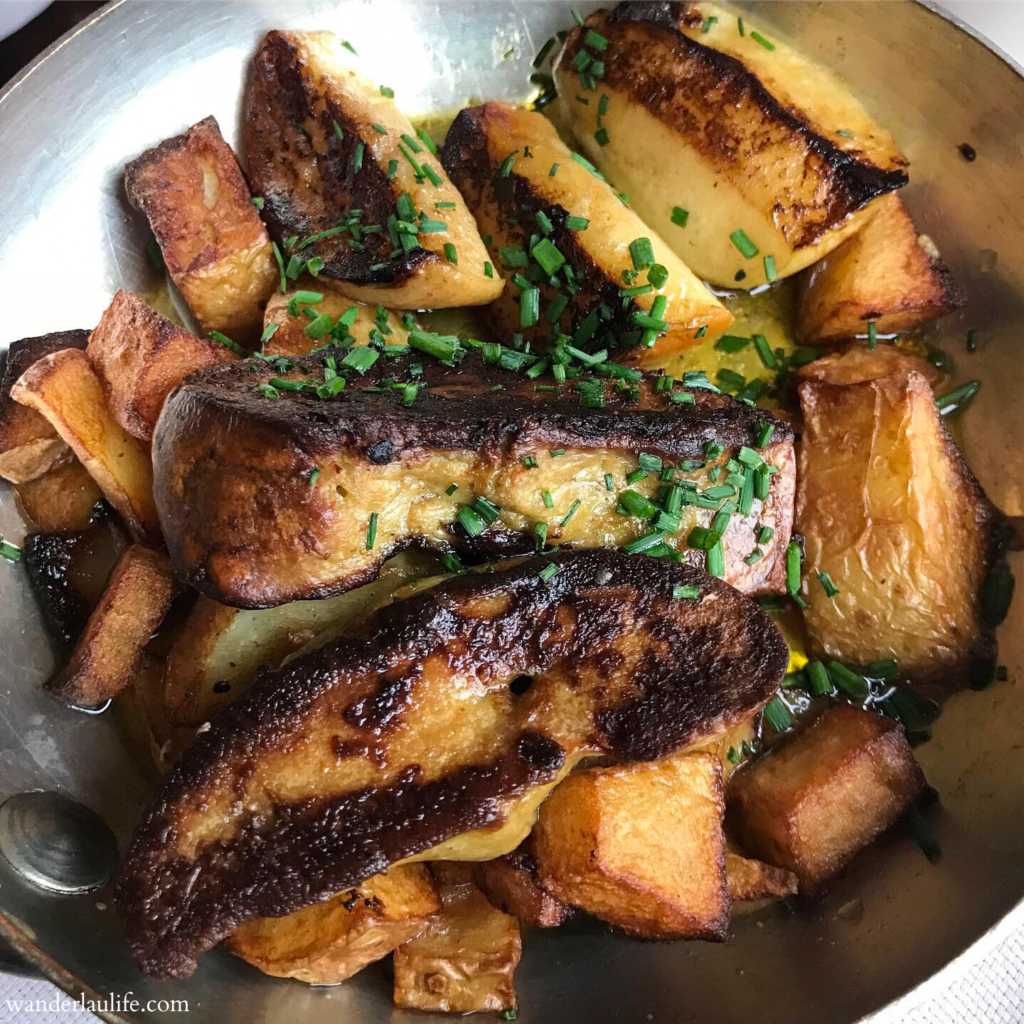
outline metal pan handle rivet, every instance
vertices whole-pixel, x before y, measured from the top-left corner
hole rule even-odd
[[[117,861],[117,844],[113,833],[96,813],[69,797],[51,791],[28,791],[10,797],[0,807],[0,854],[18,874],[39,887],[66,894],[84,893],[101,887],[110,880]]]

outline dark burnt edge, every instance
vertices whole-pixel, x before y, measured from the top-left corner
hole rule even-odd
[[[212,114],[191,125],[179,134],[165,139],[144,151],[137,157],[125,165],[124,180],[125,190],[132,205],[144,213],[144,193],[140,192],[139,179],[141,172],[148,169],[150,165],[161,160],[168,154],[187,149],[192,135],[196,131],[212,126],[224,145],[234,154],[230,146],[224,138],[216,118]]]
[[[742,89],[770,120],[782,122],[804,139],[809,151],[821,159],[828,168],[834,189],[827,216],[820,225],[810,226],[791,242],[795,250],[812,245],[823,235],[873,199],[907,185],[909,177],[905,170],[884,170],[872,164],[857,159],[814,130],[809,121],[802,120],[794,111],[781,105],[753,72],[741,60],[696,41],[678,30],[678,23],[689,16],[689,5],[669,0],[662,2],[622,0],[607,18],[609,25],[636,23],[646,25],[665,34],[673,45],[696,54],[721,83],[729,82]],[[574,28],[567,40],[559,62],[565,67],[582,47],[583,29]],[[657,118],[659,112],[645,101],[626,82],[619,86]],[[615,63],[613,52],[606,56],[606,83],[615,83]],[[611,47],[617,41],[611,37]]]
[[[279,916],[327,899],[401,859],[426,850],[451,837],[501,820],[501,801],[554,778],[564,763],[565,751],[542,733],[520,733],[515,750],[487,765],[461,769],[433,782],[417,787],[414,768],[379,793],[390,814],[377,821],[375,848],[365,842],[365,829],[352,839],[357,852],[346,868],[328,840],[338,840],[335,820],[362,821],[373,791],[346,794],[318,805],[310,800],[284,806],[283,823],[275,826],[294,852],[320,851],[313,866],[302,891],[288,896],[260,883],[260,870],[267,862],[270,833],[244,829],[242,839],[206,848],[199,862],[242,875],[232,888],[236,902],[228,911],[210,900],[182,915],[153,904],[153,898],[181,886],[194,870],[195,861],[161,862],[162,852],[173,839],[176,802],[216,782],[224,760],[254,761],[262,750],[274,749],[345,670],[387,672],[390,652],[398,650],[408,660],[434,653],[457,625],[459,599],[511,593],[512,607],[503,614],[533,622],[589,587],[631,587],[639,614],[653,629],[670,621],[656,613],[678,581],[736,600],[736,591],[699,569],[600,549],[535,557],[499,573],[457,577],[375,612],[363,631],[374,639],[337,641],[274,672],[262,673],[250,690],[220,714],[209,731],[199,735],[167,777],[134,837],[115,884],[115,900],[128,929],[133,953],[148,972],[165,977],[187,976],[194,968],[194,957],[250,917]],[[759,666],[764,679],[758,693],[737,691],[715,721],[733,723],[770,698],[785,671],[789,651],[773,620],[749,599],[739,598],[748,607],[746,646],[739,656],[755,674]],[[654,759],[682,748],[710,723],[691,713],[688,723],[657,723],[657,737],[640,750],[640,759]],[[381,687],[345,709],[365,719],[375,736],[389,729],[391,706],[403,696],[382,679]],[[570,658],[569,651],[548,651],[540,628],[522,640],[532,648],[523,655],[531,663]],[[628,755],[637,746],[622,729],[594,743],[613,754]],[[414,835],[393,825],[414,818],[421,821],[438,806],[446,810],[434,827]],[[560,571],[543,582],[538,569],[552,562]],[[664,678],[664,667],[651,665],[653,687]],[[192,936],[166,935],[184,921]],[[469,808],[453,798],[474,791]],[[188,893],[203,893],[208,873]],[[576,631],[571,643],[584,645],[587,637]],[[676,675],[680,685],[689,681],[679,664]],[[269,859],[277,866],[284,862],[279,853]],[[159,918],[172,917],[161,932]],[[216,874],[208,887],[217,895]],[[676,710],[692,711],[684,702]]]
[[[540,398],[533,388],[539,383],[554,383],[546,377],[528,380],[516,372],[485,363],[471,352],[456,368],[417,355],[378,359],[366,374],[352,376],[346,389],[326,402],[299,392],[282,391],[277,399],[263,398],[254,387],[282,374],[264,361],[233,361],[200,369],[177,386],[168,397],[153,441],[158,455],[175,416],[195,416],[203,407],[236,418],[243,416],[271,427],[313,462],[347,448],[376,465],[422,451],[506,447],[517,452],[530,444],[648,451],[670,460],[701,459],[706,443],[713,440],[730,448],[752,444],[758,423],[770,423],[775,429],[769,447],[794,439],[791,425],[766,410],[748,405],[722,393],[693,388],[694,404],[676,404],[654,389],[659,373],[641,372],[641,403],[631,402],[613,387],[606,387],[606,406],[592,409],[581,405],[578,393],[566,385],[564,395]],[[387,377],[403,378],[412,362],[422,363],[424,385],[412,407],[404,407],[400,391],[366,392]],[[322,375],[328,351],[291,358],[289,375]],[[475,388],[468,397],[440,393],[455,386]],[[640,408],[644,401],[659,402],[660,408]],[[490,388],[505,381],[505,391],[491,392]]]
[[[550,342],[557,330],[572,336],[594,308],[604,303],[613,311],[612,319],[602,322],[594,336],[583,348],[592,350],[603,347],[605,334],[609,329],[617,336],[631,331],[639,337],[642,332],[631,320],[636,307],[632,302],[622,311],[621,289],[626,285],[603,272],[579,240],[576,233],[564,227],[569,210],[544,198],[530,180],[517,172],[515,163],[508,175],[499,175],[497,165],[490,159],[487,136],[479,124],[484,109],[479,107],[462,110],[450,127],[444,146],[442,163],[450,177],[465,195],[470,191],[464,184],[468,181],[481,190],[481,203],[493,203],[504,237],[488,246],[494,266],[505,272],[500,259],[500,242],[526,249],[528,238],[537,232],[536,213],[541,210],[549,217],[554,230],[545,236],[559,249],[576,274],[579,291],[571,297],[557,324],[551,326],[542,315],[553,296],[561,293],[544,280],[537,282],[541,295],[542,320],[536,327],[523,332],[536,342]],[[622,358],[629,359],[634,347],[612,348]],[[562,330],[567,314],[571,322],[568,330]],[[517,304],[516,297],[509,291],[509,300]]]
[[[18,379],[33,363],[50,354],[70,348],[86,350],[91,331],[84,329],[72,329],[12,341],[6,351],[0,354],[0,419],[11,402],[11,390]]]
[[[359,127],[331,97],[322,96],[326,107],[316,120],[327,142],[325,156],[317,155],[304,132],[295,127],[313,113],[307,92],[313,90],[304,77],[297,50],[284,33],[275,30],[268,33],[251,63],[245,94],[245,129],[253,191],[264,197],[263,219],[272,237],[283,250],[283,239],[295,235],[302,239],[337,225],[350,209],[364,209],[363,224],[384,223],[394,211],[398,197],[385,172],[372,157],[365,158],[359,172],[351,174],[356,147],[361,138]],[[363,237],[364,252],[348,247],[345,234],[323,239],[299,251],[303,259],[324,258],[323,276],[358,285],[398,285],[412,276],[422,264],[437,257],[433,252],[417,247],[394,261],[387,231]],[[274,188],[260,166],[257,149],[271,150],[281,147],[293,148],[295,162],[315,162],[319,171],[324,209],[319,213],[301,210],[287,192]],[[254,137],[267,132],[268,113],[276,103],[285,106],[291,131],[274,141],[256,146]],[[336,119],[344,134],[344,140],[335,139],[331,121]],[[385,261],[387,266],[374,271],[369,268]],[[271,180],[276,177],[271,156]]]

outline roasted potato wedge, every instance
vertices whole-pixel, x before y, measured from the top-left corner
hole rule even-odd
[[[185,377],[199,369],[237,356],[223,345],[198,338],[155,311],[132,292],[120,288],[89,338],[87,354],[101,382],[108,409],[119,425],[131,435],[143,441],[149,441],[167,394]]]
[[[232,952],[269,975],[296,979],[311,984],[340,983],[420,934],[443,908],[429,870],[420,864],[397,865],[326,901],[282,917],[256,919],[242,924],[224,943]]]
[[[801,290],[797,328],[799,338],[810,344],[831,344],[865,334],[871,321],[879,335],[907,333],[962,306],[966,300],[928,235],[919,235],[911,217],[898,194],[887,195],[871,205],[873,212],[865,227],[807,271]]]
[[[540,883],[557,897],[629,933],[646,938],[724,939],[729,917],[723,824],[724,804],[720,761],[711,752],[694,752],[650,763],[581,769],[571,774],[543,804],[533,835]]]
[[[201,732],[165,781],[133,839],[116,884],[116,898],[135,955],[146,970],[168,977],[190,974],[197,956],[249,918],[282,915],[323,900],[402,860],[488,860],[513,850],[529,833],[539,804],[579,759],[603,754],[624,762],[656,760],[701,742],[750,717],[776,692],[789,656],[779,630],[755,602],[699,570],[661,560],[608,551],[564,551],[446,580],[378,610],[357,637],[339,639],[266,674]],[[718,793],[719,762],[710,752],[687,764],[703,764]],[[710,842],[710,794],[697,818]],[[695,849],[700,837],[674,836],[675,849]],[[702,600],[676,597],[676,587],[697,586]],[[670,810],[678,815],[697,806],[681,795]]]
[[[776,39],[771,52],[736,30],[736,20],[709,3],[619,3],[612,13],[597,11],[570,33],[555,67],[560,112],[590,158],[617,187],[629,193],[631,206],[699,276],[721,286],[751,288],[795,273],[820,259],[867,223],[870,201],[907,183],[907,162],[885,130],[874,124],[839,79]],[[605,65],[598,83],[588,64],[597,59]],[[608,42],[601,49],[587,43],[587,31]]]
[[[354,338],[354,345],[364,345],[373,340],[372,335],[380,335],[385,345],[403,345],[407,343],[408,333],[399,316],[381,306],[368,306],[359,304],[339,293],[329,290],[325,291],[313,278],[284,293],[275,292],[267,304],[264,314],[264,336],[274,328],[262,347],[265,356],[287,356],[305,354],[329,341],[331,337],[318,334],[323,324],[313,328],[316,337],[307,332],[314,322],[303,310],[308,309],[315,314],[328,316],[334,323],[347,314],[354,319],[347,326],[348,336]],[[296,298],[302,291],[323,296],[318,300],[299,303]],[[296,310],[295,315],[291,315],[290,308]]]
[[[523,287],[507,287],[487,310],[498,338],[521,332],[536,351],[546,350],[559,333],[573,335],[577,344],[595,350],[607,347],[620,362],[658,366],[678,350],[718,337],[732,321],[731,314],[673,252],[618,196],[607,182],[576,160],[545,116],[509,104],[493,102],[461,111],[448,132],[442,160],[486,237],[494,270],[539,289],[536,317],[529,314]],[[631,244],[641,239],[651,243],[654,262],[667,274],[655,291],[623,297],[630,281],[642,287],[647,283],[647,267],[637,274]],[[659,318],[668,326],[646,334],[633,315],[649,315],[657,297],[666,305]],[[598,319],[602,305],[610,311],[608,320]]]
[[[0,476],[15,484],[30,481],[69,461],[72,457],[68,446],[44,416],[14,400],[11,394],[14,384],[31,365],[44,356],[69,348],[85,349],[89,334],[86,330],[71,330],[12,342],[7,352],[0,381]]]
[[[350,59],[332,32],[271,32],[266,36],[253,61],[245,101],[245,128],[249,168],[254,189],[265,198],[264,216],[280,244],[293,235],[297,240],[293,249],[285,248],[285,259],[324,260],[318,279],[362,302],[406,309],[477,305],[492,301],[504,286],[500,276],[485,276],[486,252],[470,212],[436,159],[417,140],[416,131],[394,103],[350,66]]]
[[[572,913],[572,908],[546,891],[540,883],[532,838],[528,837],[515,850],[501,857],[479,863],[474,866],[473,879],[493,906],[516,918],[523,924],[544,928],[556,927],[564,922]]]
[[[94,517],[97,503],[102,500],[102,493],[93,478],[79,461],[72,456],[69,461],[56,466],[40,476],[16,485],[14,489],[16,503],[21,514],[34,531],[41,533],[66,533],[86,531]]]
[[[440,891],[443,910],[429,922],[421,935],[394,950],[394,1004],[399,1007],[422,1010],[459,1013],[516,1009],[517,1003],[513,977],[522,952],[519,921],[491,905],[473,882],[469,865],[439,863],[431,866]]]
[[[117,519],[103,506],[99,506],[95,522],[81,532],[31,534],[26,538],[22,554],[31,589],[38,605],[47,631],[60,651],[69,651],[85,627],[89,617],[101,598],[114,567],[129,542]]]
[[[170,275],[204,330],[223,332],[245,346],[259,337],[262,308],[279,279],[269,237],[252,202],[252,197],[233,152],[223,138],[216,120],[209,116],[180,135],[164,141],[126,166],[125,185],[130,203],[146,215]]]
[[[906,373],[913,371],[924,377],[932,387],[941,379],[941,371],[927,360],[896,346],[880,343],[874,350],[858,342],[854,342],[817,359],[800,368],[796,375],[798,380],[810,380],[836,385],[856,384],[885,377],[895,373]]]
[[[131,683],[143,649],[169,608],[175,589],[175,583],[167,557],[160,552],[133,544],[121,556],[108,582],[106,590],[90,617],[69,661],[46,684],[46,691],[65,704],[82,707],[95,707],[112,698]]]
[[[995,556],[995,532],[1001,518],[963,461],[945,429],[928,383],[916,370],[896,367],[891,373],[856,383],[834,384],[824,380],[806,380],[797,387],[805,423],[799,457],[796,529],[805,537],[804,618],[811,652],[855,665],[895,657],[901,673],[917,681],[956,685],[967,681],[976,662],[992,656],[991,630],[983,620],[980,597]],[[826,571],[840,591],[830,598],[814,577]],[[851,371],[839,361],[815,372],[848,376]]]
[[[262,668],[277,668],[285,657],[315,640],[324,643],[345,632],[412,579],[440,571],[437,563],[426,555],[408,551],[385,563],[378,580],[336,597],[317,601],[297,601],[258,611],[236,609],[200,596],[190,611],[177,642],[167,658],[163,698],[165,715],[175,724],[196,725],[209,720],[226,705],[241,696]]]
[[[154,440],[158,503],[168,549],[182,578],[216,601],[251,608],[336,594],[374,578],[383,560],[408,546],[473,554],[521,554],[535,549],[542,531],[546,543],[598,547],[631,543],[667,522],[642,503],[664,486],[658,472],[627,484],[642,460],[673,464],[681,506],[666,524],[664,543],[685,560],[704,565],[705,553],[687,548],[691,528],[719,523],[724,579],[747,593],[783,590],[795,467],[791,429],[768,413],[707,390],[693,389],[691,404],[679,404],[648,375],[637,382],[637,398],[609,386],[603,408],[584,408],[575,390],[536,392],[534,380],[468,356],[456,369],[424,361],[420,378],[410,377],[414,357],[380,358],[363,376],[350,375],[346,388],[326,401],[300,391],[271,389],[272,399],[258,391],[275,377],[313,387],[325,379],[324,354],[295,358],[289,371],[248,360],[195,375],[169,397]],[[742,446],[766,465],[731,473],[726,467]],[[391,377],[417,380],[415,402],[408,407],[402,390],[379,385]],[[620,494],[642,495],[639,516],[619,514]],[[763,499],[751,491],[746,515],[738,511],[747,479],[764,483]],[[772,436],[759,455],[752,451],[761,424],[772,426]],[[717,498],[702,497],[718,469]],[[709,445],[722,448],[709,465],[704,464]],[[729,494],[733,514],[717,518]],[[473,501],[490,519],[476,523]],[[756,547],[765,556],[750,564],[746,559]],[[759,546],[760,526],[774,532]],[[249,514],[258,501],[262,515]]]
[[[106,405],[102,385],[86,353],[77,349],[66,349],[46,356],[32,364],[14,384],[11,393],[15,401],[42,414],[94,478],[108,501],[117,510],[137,540],[159,537],[159,529],[153,497],[153,474],[148,453],[138,440],[127,433],[113,417]]]
[[[780,743],[762,758],[733,777],[728,792],[729,818],[745,848],[766,862],[797,874],[801,895],[813,894],[908,809],[924,789],[925,779],[905,737],[902,726],[891,719],[845,704],[828,709],[799,734]]]
[[[733,903],[783,898],[797,894],[798,889],[798,877],[791,871],[731,852],[726,853],[726,867],[729,897]]]

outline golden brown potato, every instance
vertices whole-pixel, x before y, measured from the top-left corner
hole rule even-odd
[[[116,695],[131,682],[143,649],[166,613],[175,592],[174,577],[165,554],[134,544],[124,552],[115,567],[102,598],[92,613],[68,663],[46,683],[46,690],[66,704],[84,707],[98,706]]]
[[[246,922],[224,941],[226,946],[238,956],[272,976],[292,978],[311,984],[330,984],[343,981],[421,933],[431,917],[442,909],[429,869],[419,864],[397,865],[334,897],[330,900],[278,918],[260,918]]]
[[[839,385],[856,384],[888,376],[894,373],[903,373],[914,371],[921,374],[932,387],[941,379],[941,371],[931,363],[902,348],[883,343],[872,350],[860,343],[854,342],[809,363],[798,370],[796,375],[799,380],[809,380]]]
[[[719,336],[732,323],[732,316],[659,236],[622,202],[608,183],[578,162],[545,116],[505,103],[494,102],[463,110],[453,122],[445,142],[443,163],[467,202],[488,242],[493,271],[513,281],[486,311],[497,336],[506,337],[520,331],[536,350],[544,351],[558,333],[584,332],[591,317],[588,340],[578,344],[594,349],[619,347],[611,357],[625,363],[657,365],[679,350]],[[647,286],[647,265],[637,275],[631,244],[641,239],[651,243],[654,260],[667,274],[657,290],[624,298],[621,292],[630,285]],[[635,314],[649,314],[655,301],[666,302],[660,320],[667,325],[646,347]],[[514,282],[525,279],[539,290],[539,313],[533,326],[524,321],[520,298],[527,293]],[[569,216],[586,220],[585,227],[570,227]],[[597,322],[601,305],[610,311],[608,321]],[[540,240],[538,223],[551,225]],[[567,279],[553,288],[550,268],[554,267],[554,280]],[[616,339],[614,345],[606,339],[609,329]]]
[[[697,752],[646,763],[578,770],[559,785],[543,805],[533,834],[541,884],[558,898],[632,934],[647,938],[686,938],[723,939],[730,918],[726,876],[721,765],[715,753]]]
[[[396,949],[394,956],[394,1004],[399,1007],[432,1011],[461,1013],[515,1009],[517,1005],[513,976],[522,951],[519,921],[493,907],[472,881],[472,867],[467,864],[437,863],[432,865],[443,907],[442,912],[431,920],[421,935]]]
[[[570,33],[555,68],[559,110],[587,155],[617,187],[629,193],[631,206],[699,276],[721,286],[751,288],[804,269],[840,244],[868,220],[868,202],[907,183],[907,161],[886,131],[873,122],[838,77],[773,37],[770,52],[748,33],[740,37],[735,16],[709,3],[622,3],[610,13],[598,10]],[[597,80],[587,60],[604,63],[603,75]],[[594,46],[588,31],[608,40],[604,49]]]
[[[164,705],[167,718],[177,724],[198,725],[212,718],[219,710],[245,692],[261,668],[276,668],[286,656],[315,640],[322,643],[352,628],[371,610],[386,602],[413,578],[438,572],[438,563],[425,555],[408,551],[386,562],[378,579],[348,593],[318,601],[296,601],[261,610],[245,610],[227,606],[202,596],[196,600],[168,657],[164,686]]]
[[[495,298],[504,286],[501,277],[485,275],[486,251],[465,201],[394,102],[354,69],[355,60],[332,32],[269,32],[253,59],[245,100],[246,149],[253,187],[266,199],[264,214],[288,261],[323,261],[318,280],[361,302],[401,309],[441,308],[483,304]]]
[[[148,453],[139,441],[126,432],[111,415],[105,403],[102,386],[86,353],[76,349],[67,349],[48,355],[34,363],[14,384],[11,394],[16,401],[42,414],[94,478],[109,502],[120,514],[136,539],[160,536],[153,496],[153,473]]]
[[[285,293],[275,292],[267,304],[264,314],[264,336],[275,325],[269,338],[263,342],[262,353],[267,356],[285,356],[305,354],[331,340],[330,335],[313,337],[305,331],[314,322],[302,310],[307,307],[317,314],[329,316],[335,322],[352,309],[356,310],[355,318],[347,329],[348,335],[355,339],[354,345],[364,345],[372,341],[371,332],[379,334],[386,345],[405,345],[409,334],[397,314],[380,306],[365,306],[322,286],[314,279],[308,278],[297,283],[297,287]],[[295,302],[296,316],[289,315],[289,305],[301,291],[322,295],[318,301]]]
[[[198,338],[158,313],[132,292],[119,289],[89,339],[87,353],[102,384],[107,406],[115,420],[131,435],[145,441],[150,440],[165,398],[172,388],[193,371],[237,356],[223,345]]]
[[[953,684],[965,681],[976,659],[991,654],[991,635],[981,615],[980,595],[994,556],[994,531],[1000,517],[965,464],[944,427],[927,380],[913,369],[897,368],[889,374],[849,385],[805,380],[798,389],[805,424],[799,458],[796,529],[805,536],[806,556],[803,595],[808,604],[804,617],[811,652],[854,664],[896,658],[901,672],[916,680]],[[815,576],[827,572],[839,592],[830,598]]]
[[[43,475],[16,485],[14,491],[18,509],[34,531],[41,533],[76,532],[85,530],[92,521],[95,507],[102,497],[99,487],[81,463],[72,456],[70,460],[51,469]]]
[[[54,352],[69,348],[85,349],[89,331],[73,330],[13,341],[7,351],[0,380],[0,476],[15,484],[35,479],[57,466],[70,460],[72,452],[43,415],[14,401],[11,392],[18,378],[37,360]]]
[[[513,851],[501,857],[475,864],[473,878],[492,905],[518,919],[521,923],[544,928],[556,927],[564,922],[572,912],[572,908],[548,893],[540,883],[532,838],[528,837]]]
[[[788,897],[796,894],[798,889],[798,879],[794,873],[783,868],[776,867],[758,860],[744,857],[732,852],[726,852],[726,867],[730,900],[736,902]]]
[[[907,333],[964,305],[965,299],[928,235],[918,235],[915,225],[898,194],[890,194],[872,205],[873,215],[861,230],[809,270],[802,287],[797,328],[800,339],[810,344],[828,344],[866,334],[869,322],[874,322],[877,334]]]
[[[241,344],[254,342],[259,335],[262,307],[279,280],[269,237],[252,202],[252,197],[232,151],[223,138],[216,120],[209,116],[180,135],[164,141],[126,166],[125,183],[130,203],[145,214],[160,247],[169,273],[204,330],[223,332]]]
[[[827,710],[802,732],[773,748],[770,753],[733,777],[728,793],[730,820],[745,848],[766,862],[796,873],[801,894],[812,894],[906,811],[923,789],[926,782],[905,738],[902,726],[889,718],[845,704]]]

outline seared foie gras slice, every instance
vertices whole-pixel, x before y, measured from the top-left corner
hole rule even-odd
[[[245,130],[250,175],[255,192],[264,198],[264,216],[279,244],[294,237],[283,258],[323,259],[319,280],[362,302],[404,309],[439,308],[487,303],[499,295],[504,282],[483,272],[487,254],[469,210],[436,159],[420,142],[412,125],[393,102],[352,68],[333,32],[269,32],[252,63],[245,101]],[[445,246],[453,246],[454,258],[449,258]]]
[[[449,131],[442,156],[445,167],[465,198],[486,238],[495,273],[503,273],[513,281],[487,310],[498,337],[520,332],[540,351],[559,333],[571,335],[579,348],[618,348],[615,359],[643,365],[658,364],[679,350],[718,337],[733,320],[728,311],[662,240],[623,202],[606,181],[575,159],[545,116],[507,104],[494,102],[461,111]],[[652,315],[667,326],[648,330],[634,318]],[[645,294],[627,294],[648,285],[648,265],[643,252],[657,265]],[[649,243],[649,250],[634,247],[638,241]],[[534,317],[530,301],[538,299]]]
[[[704,564],[704,551],[687,548],[693,526],[711,528],[722,540],[707,563],[734,586],[751,593],[782,591],[793,504],[795,462],[791,429],[765,412],[709,390],[658,390],[657,377],[637,374],[636,397],[601,378],[579,378],[562,388],[468,357],[455,369],[425,359],[421,377],[410,378],[411,357],[379,358],[363,377],[350,372],[347,387],[327,399],[316,397],[332,362],[343,373],[346,359],[370,357],[377,351],[354,347],[348,355],[313,354],[273,365],[251,360],[194,375],[170,396],[158,426],[153,448],[160,522],[177,572],[184,581],[224,604],[260,608],[299,599],[331,596],[375,578],[383,559],[410,545],[488,555],[526,553],[547,543],[599,548],[639,542],[639,548]],[[579,384],[604,389],[603,407],[583,406]],[[415,379],[414,392],[387,384]],[[697,533],[713,549],[715,537]]]
[[[766,256],[780,279],[820,259],[866,222],[868,202],[907,183],[907,161],[886,131],[873,123],[838,78],[771,38],[771,52],[749,36],[739,37],[734,16],[725,14],[704,3],[621,2],[611,14],[598,10],[570,33],[556,67],[560,109],[586,153],[615,185],[629,194],[632,208],[675,249],[695,273],[720,286],[751,288],[767,281]],[[587,59],[603,62],[603,76],[595,80]],[[595,48],[590,31],[607,43]]]
[[[604,754],[623,762],[656,760],[705,740],[755,713],[774,693],[786,669],[788,649],[778,628],[756,603],[697,568],[609,551],[559,552],[486,573],[464,574],[378,611],[367,624],[364,640],[346,637],[266,675],[197,737],[165,781],[132,841],[115,889],[133,953],[144,970],[159,977],[187,976],[198,956],[248,919],[292,913],[408,859],[481,860],[513,850],[529,832],[538,803],[582,756]],[[694,587],[695,598],[674,597],[680,587]],[[524,675],[533,680],[527,689],[509,685]]]

